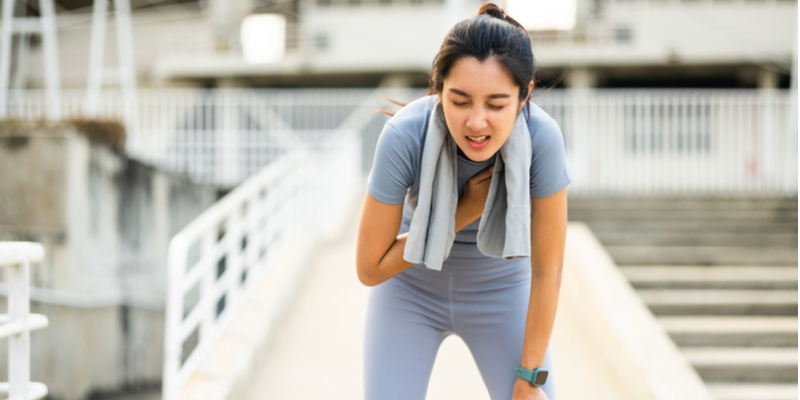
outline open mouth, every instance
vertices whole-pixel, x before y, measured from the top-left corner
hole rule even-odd
[[[467,136],[467,139],[472,142],[477,143],[481,143],[487,140],[490,137],[487,135],[483,136],[476,136],[478,137]]]
[[[467,142],[468,145],[475,150],[479,150],[485,147],[490,139],[490,135],[484,135],[482,136],[466,136]]]

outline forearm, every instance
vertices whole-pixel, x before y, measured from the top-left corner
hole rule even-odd
[[[458,203],[455,215],[455,232],[458,232],[482,216],[483,207],[479,207],[474,204],[469,202],[465,197],[462,197]]]
[[[407,269],[415,264],[406,261],[403,257],[408,234],[407,232],[398,236],[374,269],[370,277],[374,285],[379,284]]]
[[[371,285],[377,285],[387,280],[414,265],[403,258],[408,232],[398,236],[375,267],[371,272],[369,277]],[[455,232],[459,231],[477,219],[480,215],[478,211],[471,209],[460,201],[456,211],[455,220]]]
[[[521,364],[525,368],[531,369],[542,367],[554,324],[561,283],[561,266],[557,268],[534,268],[530,294]]]
[[[554,324],[561,285],[567,226],[567,209],[566,189],[543,199],[531,198],[531,265],[532,271],[531,288],[521,363],[523,367],[530,369],[542,367]]]

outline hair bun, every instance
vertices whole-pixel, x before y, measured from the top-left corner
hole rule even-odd
[[[511,17],[507,15],[503,9],[493,3],[485,3],[480,9],[478,15],[487,15],[491,17],[499,19],[508,23],[518,28],[524,32],[529,37],[527,30],[518,22]]]
[[[500,7],[493,3],[485,3],[480,9],[478,15],[482,15],[484,14],[503,20],[507,20],[507,15]]]

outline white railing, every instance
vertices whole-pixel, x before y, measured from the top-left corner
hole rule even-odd
[[[138,91],[138,107],[136,112],[125,112],[123,99],[119,93],[107,92],[102,94],[97,115],[101,118],[124,120],[126,115],[138,115],[138,121],[128,123],[126,149],[132,156],[167,170],[188,174],[194,181],[229,186],[233,186],[254,174],[277,157],[301,143],[315,143],[341,129],[355,130],[364,137],[370,137],[367,132],[379,131],[387,118],[374,110],[389,105],[380,95],[392,96],[407,101],[419,96],[422,91],[408,91],[363,89],[341,90],[247,90],[231,89],[209,90],[187,89],[146,89]],[[39,91],[28,91],[13,94],[9,107],[9,114],[12,119],[35,121],[45,119],[44,93]],[[79,118],[85,114],[85,91],[63,91],[62,114],[65,119]]]
[[[556,90],[538,93],[533,99],[557,120],[564,131],[568,160],[576,175],[570,193],[580,196],[775,196],[797,195],[797,131],[793,126],[789,92],[784,90],[605,90],[588,91]],[[383,96],[406,102],[425,94],[419,90],[303,90],[142,90],[139,95],[137,130],[129,133],[127,148],[130,154],[170,170],[188,173],[196,181],[233,186],[299,143],[313,143],[337,129],[355,129],[362,138],[364,172],[368,171],[372,161],[375,142],[387,118],[373,110],[393,107]],[[12,115],[20,119],[45,118],[43,93],[26,93],[11,104]],[[105,94],[101,115],[120,118],[125,115],[120,95]],[[76,116],[82,112],[83,92],[65,93],[63,115]]]
[[[7,277],[8,299],[8,314],[0,314],[0,338],[8,338],[9,372],[9,383],[0,383],[0,393],[7,393],[10,399],[19,400],[34,400],[44,398],[48,392],[47,388],[44,384],[36,382],[30,382],[30,331],[45,328],[49,324],[46,316],[38,314],[30,314],[29,284],[30,274],[30,263],[41,261],[44,256],[44,250],[42,245],[38,243],[20,242],[0,242],[0,267],[5,267],[4,271]]]
[[[559,122],[565,137],[568,161],[575,174],[575,183],[571,189],[574,195],[637,196],[792,196],[797,194],[797,130],[791,126],[792,114],[789,92],[776,90],[595,90],[591,91],[554,91],[537,96],[534,100]]]
[[[277,261],[287,257],[302,258],[305,254],[287,254],[301,242],[307,245],[336,233],[344,221],[341,217],[358,189],[361,180],[359,139],[353,131],[339,131],[311,146],[300,145],[277,159],[231,192],[184,228],[170,242],[168,260],[168,279],[163,387],[163,400],[181,399],[181,392],[192,375],[198,372],[220,334],[230,323],[247,297],[252,296],[258,282],[276,279]],[[274,314],[258,316],[264,319],[273,319],[284,305],[278,304],[271,308]],[[300,269],[278,274],[301,274]]]

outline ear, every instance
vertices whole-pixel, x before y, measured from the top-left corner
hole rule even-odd
[[[534,82],[532,81],[530,81],[527,95],[523,103],[526,103],[530,98],[532,91],[534,87]]]
[[[530,99],[531,93],[534,87],[534,83],[532,80],[529,84],[528,91],[526,96],[519,104],[519,108],[517,112],[521,112],[523,107],[527,102]]]

